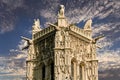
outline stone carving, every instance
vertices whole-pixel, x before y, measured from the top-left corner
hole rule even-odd
[[[56,74],[59,74],[60,73],[60,69],[57,65],[57,67],[55,67]]]
[[[65,9],[64,5],[60,5],[60,12],[58,14],[59,17],[64,17],[64,9]]]
[[[22,50],[27,49],[28,49],[31,44],[32,44],[32,40],[28,38],[22,36],[20,37],[28,43],[22,48]]]
[[[59,40],[62,41],[64,40],[64,33],[65,32],[61,31],[59,33]]]
[[[38,19],[34,19],[33,31],[34,30],[39,30],[40,28],[40,20]]]
[[[72,80],[70,75],[68,74],[66,74],[63,80]]]
[[[65,72],[65,65],[64,67],[65,61],[65,57],[62,51],[60,54],[60,68],[62,72]]]
[[[35,34],[37,32],[42,30],[40,27],[40,23],[39,19],[34,19],[34,23],[32,27],[33,34]]]
[[[70,73],[69,66],[65,66],[65,73],[68,74]]]

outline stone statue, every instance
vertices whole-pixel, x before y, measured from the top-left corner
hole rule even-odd
[[[40,20],[38,19],[34,19],[34,23],[32,27],[33,29],[32,28],[33,31],[33,35],[36,31],[37,32],[41,30],[40,25]]]
[[[64,5],[60,5],[60,10],[58,14],[59,17],[64,17],[64,11],[65,9]]]

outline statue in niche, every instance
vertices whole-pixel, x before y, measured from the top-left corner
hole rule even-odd
[[[59,40],[62,41],[63,41],[63,37],[64,33],[63,31],[60,31],[59,36],[60,36]]]
[[[93,58],[95,55],[96,48],[96,44],[91,44],[90,48],[92,55]]]
[[[61,52],[60,57],[60,68],[62,72],[65,72],[65,66],[63,66],[65,63],[65,58],[63,52]]]
[[[68,32],[63,33],[65,34],[65,41],[70,41],[69,34]]]
[[[60,45],[63,46],[64,44],[62,42],[65,40],[65,34],[66,34],[64,30],[58,32],[59,39],[58,39],[61,43]]]

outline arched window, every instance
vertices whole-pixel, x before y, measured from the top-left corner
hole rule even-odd
[[[81,64],[80,62],[79,71],[80,80],[85,80],[85,73],[84,69],[85,67],[85,63],[82,62]]]
[[[74,75],[74,65],[72,61],[71,63],[71,75],[72,79]]]
[[[42,80],[45,80],[45,72],[46,72],[45,68],[45,64],[43,64],[42,69]]]
[[[84,80],[82,79],[83,75],[82,70],[82,66],[81,64],[79,68],[80,80]]]
[[[51,66],[51,80],[54,80],[54,63],[52,61],[50,68]]]
[[[77,63],[75,59],[72,59],[71,64],[71,74],[72,80],[76,80],[77,70]]]

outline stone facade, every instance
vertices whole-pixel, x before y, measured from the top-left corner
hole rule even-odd
[[[96,58],[96,43],[94,39],[92,37],[92,29],[91,27],[92,21],[91,19],[87,21],[83,29],[81,29],[73,24],[69,24],[64,14],[65,9],[63,5],[60,6],[60,10],[58,13],[58,19],[57,23],[54,24],[48,23],[49,27],[42,29],[40,27],[40,22],[37,18],[37,20],[35,20],[35,24],[33,26],[32,39],[27,41],[29,42],[28,52],[28,57],[26,62],[27,66],[27,75],[26,73],[27,80],[98,80],[98,61]]]

